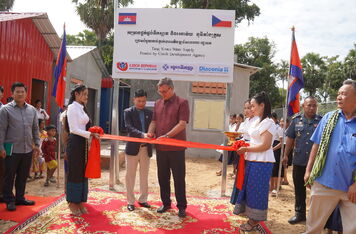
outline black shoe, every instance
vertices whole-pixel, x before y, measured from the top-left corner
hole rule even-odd
[[[147,202],[143,202],[143,203],[138,202],[141,207],[150,208],[151,207]]]
[[[179,209],[178,214],[179,217],[182,218],[186,217],[186,213],[185,209]]]
[[[35,201],[27,200],[26,199],[21,201],[16,201],[16,205],[20,205],[29,206],[35,205]]]
[[[170,205],[168,206],[162,206],[159,208],[157,210],[158,213],[163,213],[172,208],[171,207]]]
[[[133,205],[129,205],[131,204],[127,205],[127,209],[130,211],[134,211],[135,210],[135,206]]]
[[[10,211],[15,211],[16,210],[16,206],[14,202],[11,202],[7,203],[7,210]]]
[[[303,214],[296,214],[296,215],[289,219],[288,222],[291,224],[296,224],[303,221],[306,221],[306,216]]]

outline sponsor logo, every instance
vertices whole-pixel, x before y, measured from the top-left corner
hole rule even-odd
[[[128,68],[128,63],[126,62],[118,62],[117,64],[117,68],[121,71],[126,71]]]
[[[209,65],[208,65],[200,65],[198,71],[199,73],[210,74],[219,74],[224,75],[228,74],[230,69],[229,68],[228,66]]]
[[[120,73],[120,71],[127,72],[141,72],[145,73],[158,72],[159,70],[159,65],[151,63],[132,63],[120,62],[116,64],[119,70]]]
[[[195,67],[193,65],[179,64],[163,64],[162,67],[162,72],[167,73],[189,73],[191,74],[195,72]]]

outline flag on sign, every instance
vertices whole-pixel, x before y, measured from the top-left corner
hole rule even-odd
[[[300,97],[299,92],[304,86],[304,81],[302,72],[302,68],[299,56],[293,28],[292,39],[291,57],[290,62],[289,78],[288,97],[288,116],[291,116],[300,111],[300,100],[299,102]]]
[[[119,24],[136,24],[136,13],[119,13]]]
[[[232,22],[231,20],[223,19],[226,17],[220,16],[212,15],[212,26],[215,27],[230,27],[232,26]]]
[[[64,101],[66,84],[65,80],[66,72],[67,59],[66,54],[66,36],[65,27],[62,41],[60,49],[57,58],[54,74],[54,78],[55,78],[52,92],[52,96],[54,96],[59,107],[62,108],[64,107]]]

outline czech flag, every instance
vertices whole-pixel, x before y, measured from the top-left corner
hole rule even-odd
[[[304,86],[304,81],[302,72],[302,68],[299,56],[293,28],[292,41],[291,55],[290,64],[289,77],[288,98],[288,116],[292,116],[300,111],[300,100],[299,102],[300,97],[299,92]]]
[[[57,58],[54,74],[54,78],[55,78],[52,92],[52,96],[54,96],[59,107],[63,109],[64,105],[64,101],[66,84],[65,80],[66,72],[67,61],[66,52],[66,36],[65,27],[62,41],[60,49]]]
[[[136,24],[136,18],[137,14],[135,13],[119,13],[119,22],[117,23],[122,24]]]
[[[232,27],[232,22],[231,20],[227,20],[222,16],[218,16],[212,15],[212,26],[215,27]]]

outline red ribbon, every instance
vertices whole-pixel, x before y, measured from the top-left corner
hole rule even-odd
[[[225,146],[210,144],[195,142],[186,141],[169,138],[159,138],[153,139],[141,138],[137,138],[124,136],[120,136],[105,134],[102,128],[98,126],[94,126],[88,130],[92,133],[98,133],[102,139],[106,139],[115,140],[135,142],[141,143],[156,144],[174,146],[190,148],[214,149],[231,151],[235,151],[241,147],[245,146],[249,146],[249,144],[241,140],[237,141],[231,146]],[[92,138],[91,146],[90,147],[88,156],[88,160],[85,173],[85,178],[100,178],[101,174],[100,161],[100,143],[98,139]],[[240,155],[240,158],[238,168],[238,174],[236,182],[236,187],[241,190],[242,188],[244,177],[244,168],[245,162],[244,155]]]
[[[85,175],[86,178],[100,178],[101,176],[100,154],[100,142],[98,138],[93,137],[91,143],[88,155],[88,161],[86,166]],[[88,129],[92,133],[97,133],[102,136],[104,132],[102,128],[98,126],[94,126]]]
[[[194,142],[180,140],[169,138],[153,138],[149,139],[145,138],[137,138],[124,136],[120,136],[104,134],[100,137],[103,139],[106,139],[124,141],[137,142],[141,143],[156,144],[174,146],[182,147],[187,148],[194,148],[211,149],[215,149],[231,151],[237,151],[235,150],[237,149],[232,146],[223,146],[219,145]]]
[[[239,162],[237,172],[236,184],[235,185],[237,189],[242,190],[244,180],[245,170],[245,154],[240,154],[239,157]],[[237,140],[239,141],[234,142],[233,147],[237,150],[241,147],[245,147],[249,146],[249,144],[242,140]]]

